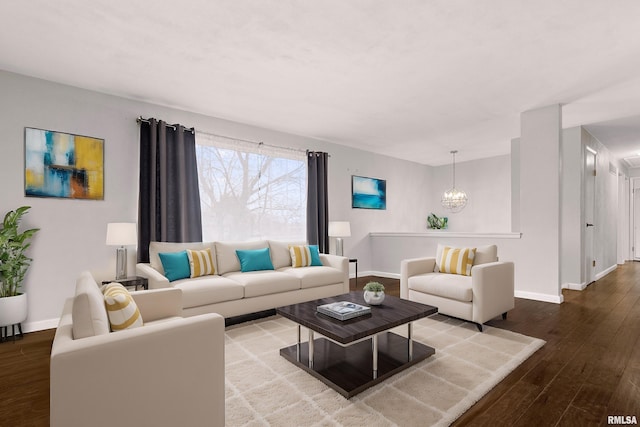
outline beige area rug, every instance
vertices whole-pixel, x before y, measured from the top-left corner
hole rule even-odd
[[[514,369],[544,344],[542,340],[487,326],[483,333],[478,332],[475,325],[438,315],[414,323],[414,339],[435,348],[435,355],[348,400],[315,378],[295,366],[279,355],[280,348],[295,344],[297,335],[295,323],[278,316],[227,328],[226,335],[226,426],[447,426],[453,422]],[[406,337],[406,326],[393,331]],[[302,337],[309,336],[303,328]]]

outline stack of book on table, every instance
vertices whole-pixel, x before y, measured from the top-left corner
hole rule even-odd
[[[369,307],[346,301],[342,301],[321,305],[316,308],[318,312],[331,317],[341,320],[345,320],[371,313],[371,308]]]

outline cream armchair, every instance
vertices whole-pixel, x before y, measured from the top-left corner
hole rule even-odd
[[[98,286],[89,273],[85,271],[76,282],[76,296],[66,302],[52,346],[50,377],[50,425],[55,427],[108,426],[116,425],[129,426],[223,426],[225,421],[224,354],[224,319],[215,313],[185,318],[180,317],[182,310],[181,292],[178,288],[131,292],[144,322],[144,326],[110,333],[102,296]]]
[[[478,247],[471,271],[471,276],[442,273],[438,271],[436,260],[441,255],[442,245],[438,245],[437,257],[408,259],[401,262],[400,297],[406,299],[438,307],[439,313],[476,323],[480,332],[484,323],[493,318],[502,315],[506,320],[507,312],[514,308],[514,264],[510,262],[498,262],[496,245]]]

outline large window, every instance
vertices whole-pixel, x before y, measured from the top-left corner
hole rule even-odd
[[[204,241],[241,241],[257,239],[306,240],[306,186],[307,174],[305,153],[298,150],[279,148],[196,132],[196,143]]]

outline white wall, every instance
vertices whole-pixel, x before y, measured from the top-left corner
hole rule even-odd
[[[594,239],[595,243],[594,252],[596,263],[596,279],[617,266],[618,207],[618,181],[617,174],[610,173],[610,164],[612,160],[609,150],[582,127],[581,136],[583,145],[590,148],[596,152],[596,179],[595,198],[596,202]]]
[[[518,263],[516,268],[519,279],[518,287],[521,291],[552,296],[562,301],[560,290],[560,189],[561,108],[558,104],[528,111],[521,114],[521,127],[519,164],[520,178],[520,230],[522,234],[522,245],[528,255]]]
[[[282,146],[330,152],[329,173],[330,219],[352,221],[352,237],[345,240],[345,254],[359,259],[362,268],[370,269],[370,249],[367,233],[380,222],[395,230],[418,229],[428,214],[427,199],[429,192],[428,171],[424,166],[373,154],[322,141],[273,131],[192,113],[103,94],[0,71],[0,136],[0,169],[2,173],[0,205],[0,214],[25,204],[33,207],[24,220],[24,227],[40,227],[29,253],[34,260],[25,282],[25,289],[28,294],[29,316],[24,326],[27,331],[55,327],[65,299],[73,294],[76,276],[83,270],[90,270],[98,280],[112,278],[115,270],[115,248],[105,246],[106,225],[110,222],[137,222],[139,126],[134,119],[139,116],[160,118],[170,123],[180,123],[202,131]],[[32,127],[97,137],[105,139],[105,197],[103,201],[72,200],[47,198],[28,198],[24,196],[24,127]],[[387,179],[388,202],[386,211],[352,210],[350,205],[351,173]],[[134,274],[135,250],[129,249],[129,273]]]
[[[443,192],[452,186],[452,166],[448,165],[430,168],[431,172],[432,191],[430,201],[431,211],[437,215],[448,217],[448,231],[481,232],[511,232],[511,164],[510,155],[505,155],[485,159],[456,163],[456,187],[466,192],[469,198],[467,206],[460,212],[453,214],[441,207],[441,197]]]
[[[585,221],[583,211],[583,180],[584,158],[581,134],[581,127],[574,127],[563,131],[561,151],[562,159],[561,206],[561,240],[560,244],[561,264],[561,274],[560,278],[562,287],[574,289],[582,288],[584,280],[583,266],[584,255],[582,235]]]

